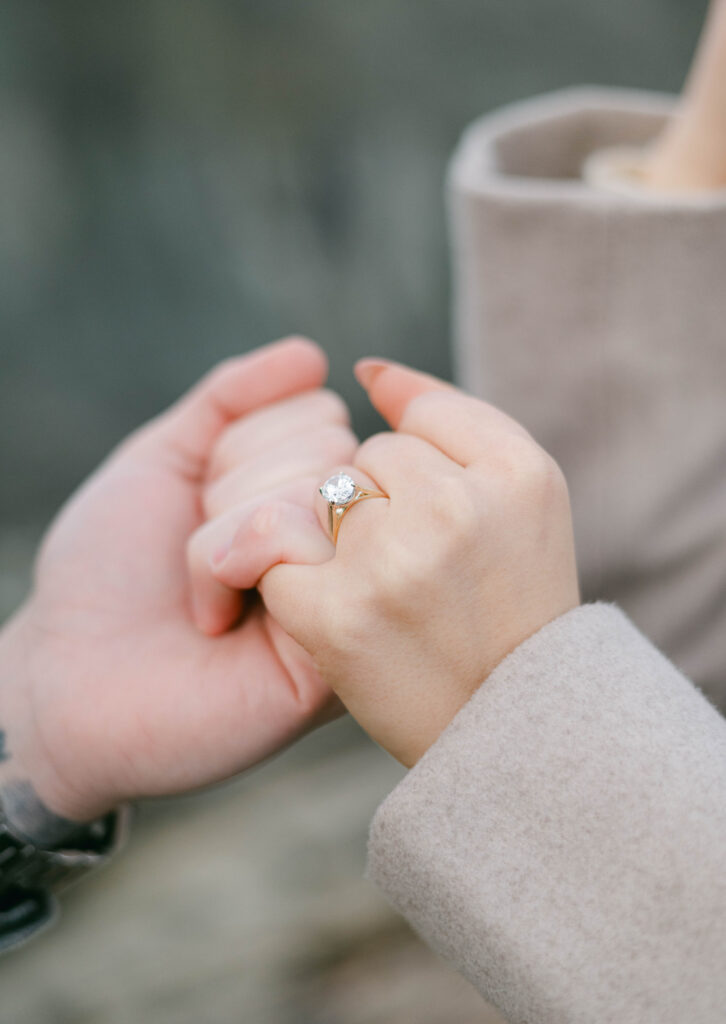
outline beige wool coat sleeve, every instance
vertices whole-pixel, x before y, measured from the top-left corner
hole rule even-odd
[[[714,1024],[726,1021],[726,723],[715,707],[726,697],[726,200],[722,195],[680,201],[581,178],[581,166],[597,149],[646,144],[669,114],[672,102],[665,97],[605,90],[573,90],[521,104],[483,119],[469,129],[452,163],[450,179],[458,375],[464,385],[516,415],[561,463],[570,483],[583,590],[590,602],[545,627],[502,661],[444,733],[378,809],[371,828],[368,872],[396,907],[434,948],[453,962],[513,1024]]]

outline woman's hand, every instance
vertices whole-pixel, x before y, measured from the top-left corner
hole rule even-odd
[[[223,510],[227,502],[279,484],[294,493],[296,476],[311,474],[303,499],[310,505],[310,486],[331,459],[348,459],[357,445],[341,402],[320,389],[328,368],[323,353],[311,343],[297,338],[222,364],[168,411],[130,437],[83,486],[55,521],[42,547],[30,600],[0,634],[0,790],[21,828],[24,818],[34,826],[45,816],[87,821],[126,798],[182,791],[224,778],[271,754],[338,708],[308,657],[271,621],[260,604],[252,605],[239,628],[220,639],[201,635],[193,620],[185,555],[190,535],[204,521],[203,511]],[[241,612],[241,599],[215,584],[210,593],[195,562],[196,619],[211,633],[230,624]],[[276,561],[258,541],[236,554],[243,578],[255,578]],[[236,474],[226,473],[226,455],[236,443],[247,448]],[[298,430],[298,443],[280,438],[293,422]],[[332,548],[322,536],[324,555]]]
[[[417,761],[497,664],[523,640],[579,602],[568,492],[559,468],[519,425],[496,409],[431,378],[396,365],[366,360],[357,371],[375,406],[398,431],[370,438],[358,451],[349,470],[359,484],[384,491],[390,498],[369,500],[348,511],[341,524],[335,556],[317,565],[278,565],[266,574],[260,586],[269,613],[312,655],[323,676],[371,736],[407,766]],[[235,544],[215,572],[227,586],[246,585],[237,575]],[[296,511],[277,504],[275,514],[279,527],[299,534],[304,528]],[[327,508],[321,499],[318,510],[321,523],[326,521]]]
[[[359,443],[350,428],[349,413],[344,401],[332,391],[317,388],[258,409],[226,427],[211,452],[201,497],[207,522],[196,530],[186,546],[194,617],[199,629],[210,635],[221,634],[239,621],[245,600],[244,591],[253,591],[259,579],[270,567],[282,561],[317,562],[333,556],[334,550],[329,538],[318,528],[314,504],[320,477],[332,463],[350,461]],[[223,585],[214,574],[214,567],[233,546],[238,570],[235,589]],[[279,530],[276,510],[292,506],[304,529]]]

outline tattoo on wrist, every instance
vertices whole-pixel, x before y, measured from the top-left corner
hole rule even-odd
[[[54,813],[45,805],[36,792],[31,782],[27,780],[13,779],[0,785],[0,802],[6,818],[11,828],[34,845],[48,849],[58,848],[64,846],[74,847],[83,845],[89,829],[88,825],[67,819]]]
[[[0,763],[5,762],[9,760],[11,756],[6,744],[6,735],[4,730],[0,729]]]

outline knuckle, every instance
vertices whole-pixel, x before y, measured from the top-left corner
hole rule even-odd
[[[298,434],[302,440],[307,434],[316,445],[321,437],[339,439],[336,451],[341,449],[347,454],[354,450],[357,440],[350,429],[350,416],[348,408],[343,399],[331,389],[320,389],[305,396],[304,405],[300,407],[300,415],[305,408],[305,419],[300,421]],[[212,480],[233,469],[255,454],[254,435],[250,425],[242,418],[229,425],[219,437],[210,454],[207,477]],[[295,428],[291,425],[288,443],[296,438]]]
[[[338,424],[331,424],[322,429],[314,443],[314,447],[327,464],[347,462],[351,459],[357,447],[357,439],[348,427]]]
[[[355,644],[371,634],[371,624],[393,621],[405,622],[435,601],[437,584],[442,572],[451,572],[452,565],[461,565],[469,558],[480,537],[481,507],[476,490],[465,480],[463,474],[437,479],[435,487],[427,487],[415,495],[414,502],[420,514],[417,524],[412,529],[391,531],[375,559],[368,560],[357,577],[355,599],[331,611],[339,620],[337,628],[340,635]]]
[[[320,416],[327,421],[345,426],[349,426],[351,421],[349,409],[343,398],[336,392],[329,388],[321,388],[316,394],[316,403],[318,407],[317,411]]]
[[[250,515],[246,530],[243,525],[241,532],[249,534],[251,539],[259,539],[268,537],[279,532],[284,523],[288,509],[288,504],[280,500],[269,500],[257,506]]]
[[[403,536],[387,545],[384,555],[371,569],[371,582],[369,602],[369,616],[377,616],[378,620],[404,622],[415,616],[422,607],[430,606],[442,567],[446,563],[450,544],[438,538],[427,537],[425,548],[420,544]]]
[[[475,492],[463,474],[442,477],[436,481],[436,485],[427,495],[427,506],[436,536],[450,543],[466,539],[475,534],[478,528],[480,515]]]
[[[505,448],[499,453],[498,464],[498,471],[509,491],[524,501],[538,505],[551,503],[568,497],[566,480],[559,465],[554,458],[529,437],[521,436],[513,436]]]
[[[567,481],[559,464],[554,458],[544,451],[538,476],[540,489],[544,497],[553,499],[564,498],[569,500]]]
[[[528,457],[523,464],[520,475],[520,484],[525,494],[539,504],[550,501],[556,497],[558,493],[567,491],[565,480],[560,467],[551,456],[537,445],[531,445]]]
[[[389,544],[386,553],[386,558],[374,568],[374,576],[376,585],[377,605],[388,614],[399,614],[402,608],[409,607],[413,596],[419,595],[426,582],[431,563],[425,561],[404,542]]]
[[[358,587],[354,595],[352,592],[346,600],[322,598],[320,621],[326,622],[326,638],[325,647],[333,654],[348,655],[370,641],[371,631],[369,613],[369,603],[365,597],[365,589]]]
[[[363,468],[374,463],[377,457],[387,452],[394,443],[396,439],[394,434],[385,431],[373,435],[368,438],[358,447],[354,462],[355,465]]]

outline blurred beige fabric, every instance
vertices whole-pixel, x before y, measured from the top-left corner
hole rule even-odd
[[[725,313],[726,201],[723,194],[678,201],[633,188],[599,188],[579,176],[584,160],[602,147],[647,144],[669,113],[667,98],[578,89],[521,104],[484,119],[470,128],[453,163],[451,177],[459,377],[465,385],[520,419],[559,460],[570,483],[584,594],[616,600],[646,632],[643,637],[621,611],[604,603],[586,604],[551,622],[507,657],[377,811],[369,845],[369,873],[413,926],[516,1024],[721,1024],[726,1003],[722,953],[726,942],[726,723],[694,685],[648,641],[649,636],[717,702],[726,697],[726,500]]]
[[[452,163],[450,181],[456,318],[455,353],[458,378],[468,388],[517,417],[561,464],[570,486],[584,598],[615,600],[644,632],[719,705],[726,700],[726,335],[724,268],[726,264],[726,198],[722,192],[700,198],[675,199],[635,189],[597,189],[581,179],[582,164],[590,154],[607,146],[643,146],[657,133],[673,104],[669,97],[621,90],[577,89],[538,98],[483,119],[469,128]]]

